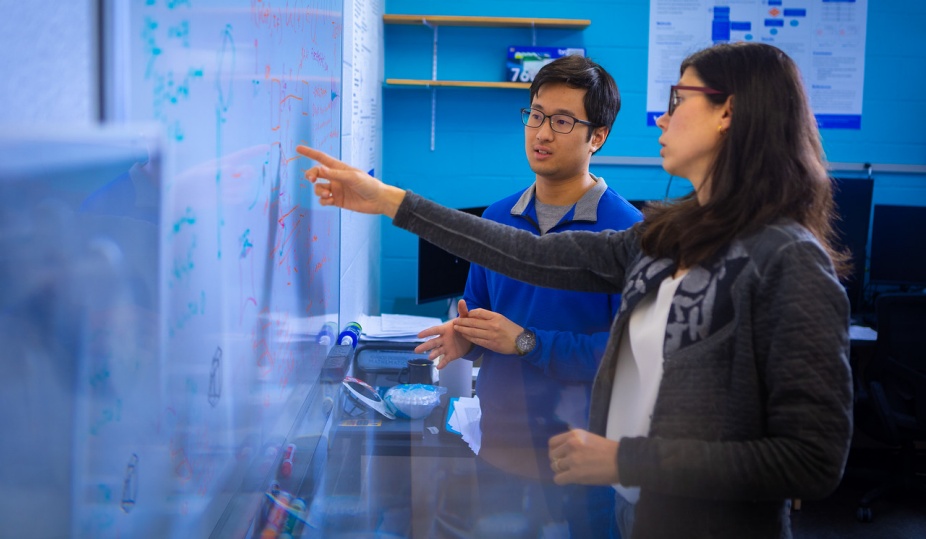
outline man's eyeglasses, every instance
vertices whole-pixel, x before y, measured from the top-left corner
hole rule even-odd
[[[673,114],[679,103],[678,90],[684,90],[697,91],[705,94],[714,95],[722,95],[726,93],[724,92],[707,87],[695,86],[673,85],[670,89],[670,95],[667,113],[670,117]]]
[[[549,118],[551,129],[555,132],[563,134],[571,133],[577,123],[592,127],[596,126],[592,122],[581,120],[565,114],[559,114],[547,115],[538,110],[530,108],[523,108],[521,112],[522,123],[527,127],[538,128],[542,126],[545,119]]]

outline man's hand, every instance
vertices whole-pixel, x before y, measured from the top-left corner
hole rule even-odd
[[[473,344],[455,330],[452,320],[443,324],[422,330],[417,336],[421,338],[436,336],[415,348],[416,353],[429,352],[428,358],[432,360],[440,358],[436,368],[440,370],[451,362],[461,357],[470,351]],[[458,304],[459,317],[465,317],[469,314],[465,301],[461,299]]]
[[[498,313],[484,309],[476,309],[469,312],[467,317],[462,316],[451,321],[456,332],[472,343],[502,354],[516,354],[515,340],[523,331],[522,327]]]

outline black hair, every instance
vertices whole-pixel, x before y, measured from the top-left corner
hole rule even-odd
[[[585,89],[584,105],[588,119],[596,127],[607,127],[609,134],[621,106],[620,94],[616,83],[611,75],[600,65],[588,58],[577,55],[568,55],[548,63],[538,71],[530,87],[530,101],[532,102],[543,85],[550,83],[563,83],[573,88]],[[591,128],[588,132],[589,141],[593,131]]]

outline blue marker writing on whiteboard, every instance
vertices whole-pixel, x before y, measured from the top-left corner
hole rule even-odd
[[[355,322],[350,322],[338,336],[338,345],[349,345],[356,348],[362,328],[359,323]]]

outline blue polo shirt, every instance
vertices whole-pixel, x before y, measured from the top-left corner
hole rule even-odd
[[[524,356],[501,354],[476,346],[465,358],[473,360],[483,356],[476,387],[482,410],[482,448],[479,455],[498,462],[492,455],[511,455],[514,459],[526,457],[520,452],[533,449],[546,459],[548,438],[571,427],[586,427],[591,386],[607,341],[609,328],[619,308],[620,295],[556,290],[529,285],[473,264],[470,269],[464,298],[469,309],[483,308],[502,314],[512,321],[537,333],[537,344],[533,351]],[[598,180],[547,234],[571,230],[599,231],[608,229],[623,230],[642,219],[640,212],[608,186],[602,178]],[[482,217],[540,235],[535,207],[535,189],[533,185],[488,207]],[[540,467],[541,475],[553,476],[548,468]]]

